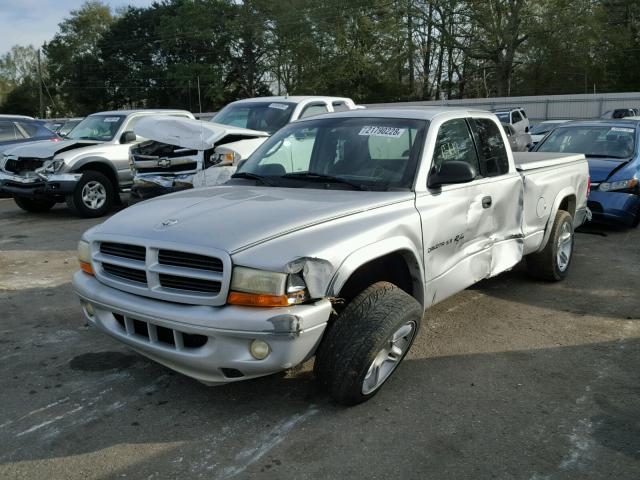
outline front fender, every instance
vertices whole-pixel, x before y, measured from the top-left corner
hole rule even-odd
[[[349,254],[339,266],[333,276],[328,286],[327,291],[328,296],[337,296],[347,281],[357,269],[371,261],[392,253],[401,252],[405,258],[411,274],[414,285],[414,291],[417,299],[424,307],[424,284],[423,279],[425,278],[421,259],[422,255],[407,237],[399,236],[394,236],[365,246]]]

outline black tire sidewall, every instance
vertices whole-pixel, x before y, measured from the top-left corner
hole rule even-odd
[[[73,193],[67,197],[67,204],[75,213],[83,217],[88,218],[100,217],[108,213],[113,207],[115,200],[115,189],[112,183],[107,176],[100,172],[93,171],[84,172]],[[103,206],[97,209],[92,209],[86,206],[82,199],[82,191],[85,185],[92,181],[98,182],[102,184],[106,192],[106,199]]]

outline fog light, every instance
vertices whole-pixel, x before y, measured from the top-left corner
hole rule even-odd
[[[251,343],[250,348],[250,352],[253,357],[258,360],[262,360],[266,358],[270,353],[270,347],[268,343],[264,341],[255,339]]]
[[[93,318],[94,316],[94,310],[91,304],[83,301],[82,306],[86,314],[89,318]]]

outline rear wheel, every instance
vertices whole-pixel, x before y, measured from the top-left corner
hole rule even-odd
[[[43,200],[33,199],[22,197],[14,197],[14,201],[19,208],[28,212],[35,213],[40,213],[49,211],[57,202],[50,200]]]
[[[112,183],[107,176],[100,172],[93,171],[84,172],[73,193],[67,196],[66,200],[69,208],[76,214],[82,217],[89,218],[102,216],[108,213],[113,207],[115,200],[115,189]]]
[[[527,269],[532,276],[539,279],[547,281],[558,281],[562,280],[567,276],[572,257],[574,243],[573,218],[568,212],[561,210],[557,212],[550,236],[544,249],[540,251],[526,256]]]
[[[391,376],[409,350],[419,329],[423,313],[421,305],[412,297],[395,285],[385,282],[379,282],[367,288],[349,303],[326,334],[318,350],[314,368],[315,374],[334,400],[345,405],[353,405],[364,402],[374,396]]]

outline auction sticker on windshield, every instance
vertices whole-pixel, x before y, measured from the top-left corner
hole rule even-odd
[[[633,128],[619,127],[613,127],[609,130],[615,132],[619,132],[634,133],[634,129]]]
[[[286,110],[288,107],[288,105],[284,104],[275,103],[271,103],[269,106],[269,108],[273,108],[282,110]]]
[[[398,138],[402,136],[405,130],[404,128],[389,127],[379,126],[364,126],[358,134],[364,136],[389,137],[394,138]]]
[[[108,123],[115,123],[119,121],[121,119],[118,117],[108,117],[104,118],[103,122]]]

